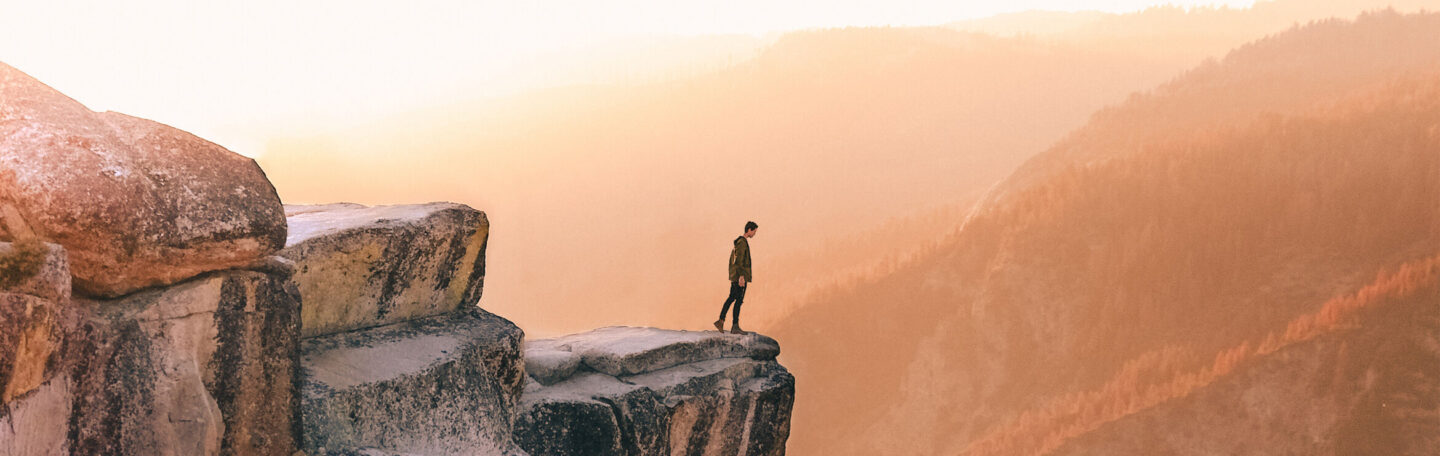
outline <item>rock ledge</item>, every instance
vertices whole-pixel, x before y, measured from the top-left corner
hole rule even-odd
[[[515,425],[515,442],[532,455],[610,455],[719,454],[783,455],[794,397],[794,377],[775,360],[780,348],[774,339],[758,334],[733,335],[716,332],[676,331],[649,328],[609,327],[558,338],[531,341],[526,344],[526,366],[530,379],[526,384]]]

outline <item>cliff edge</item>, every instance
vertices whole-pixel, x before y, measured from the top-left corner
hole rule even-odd
[[[782,455],[787,437],[795,380],[775,359],[780,347],[766,336],[607,327],[582,334],[525,343],[522,329],[480,307],[489,224],[486,213],[454,202],[373,207],[347,203],[311,206],[283,205],[255,161],[170,127],[113,113],[96,113],[11,67],[0,64],[0,444],[0,456],[67,455],[584,455],[719,454]]]

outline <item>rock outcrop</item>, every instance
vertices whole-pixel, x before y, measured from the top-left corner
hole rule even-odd
[[[517,443],[532,455],[783,455],[789,432],[789,419],[794,397],[794,378],[774,360],[780,349],[774,340],[758,334],[732,335],[715,332],[670,331],[651,328],[610,327],[559,338],[526,343],[526,369],[530,374],[514,429]]]
[[[512,442],[511,423],[523,386],[522,331],[510,322],[476,307],[483,285],[488,222],[483,212],[454,203],[370,207],[345,203],[315,206],[286,206],[291,228],[287,247],[280,253],[296,261],[295,280],[303,296],[302,399],[304,448],[310,454],[349,454],[366,451],[379,454],[525,454]]]
[[[67,248],[75,289],[90,296],[115,297],[144,288],[178,282],[205,272],[241,266],[273,253],[284,245],[286,227],[282,207],[275,190],[254,161],[182,131],[155,122],[111,112],[97,113],[8,65],[0,64],[0,241],[35,235]]]
[[[209,273],[178,284],[108,300],[45,296],[16,292],[38,289],[49,295],[56,287],[39,285],[56,274],[47,266],[64,264],[53,259],[34,277],[0,294],[0,385],[5,385],[0,418],[0,455],[91,454],[253,454],[290,455],[296,447],[297,412],[295,391],[299,301],[285,271],[234,270]],[[63,250],[54,245],[51,258],[63,258]]]
[[[455,203],[433,203],[420,205],[368,206],[343,203],[313,206],[286,206],[290,233],[281,255],[297,262],[296,282],[307,301],[303,311],[304,337],[309,337],[377,326],[456,311],[464,306],[473,306],[480,299],[485,271],[484,256],[489,225],[485,213]]]
[[[524,373],[521,351],[522,332],[509,321],[474,307],[462,311],[369,329],[314,338],[303,341],[302,358],[306,380],[303,387],[305,451],[313,456],[365,448],[424,455],[478,454],[497,455],[522,454],[511,441],[511,420],[523,386]]]
[[[273,188],[253,161],[161,124],[112,113],[96,113],[6,65],[0,64],[0,456],[87,455],[350,455],[783,454],[794,391],[794,378],[774,360],[780,347],[769,337],[612,327],[523,346],[524,333],[511,322],[478,308],[484,282],[488,221],[484,213],[456,203],[369,207],[352,204],[280,207]]]

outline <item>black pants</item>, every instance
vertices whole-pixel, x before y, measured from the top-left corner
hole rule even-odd
[[[746,287],[738,285],[738,282],[732,282],[731,285],[729,295],[722,308],[720,315],[719,320],[723,322],[732,302],[734,303],[733,321],[732,326],[738,326],[740,317],[740,310],[745,295]]]

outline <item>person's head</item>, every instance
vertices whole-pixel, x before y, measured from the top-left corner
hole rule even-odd
[[[751,221],[747,221],[745,227],[744,236],[748,238],[753,238],[756,233],[758,226],[755,222]]]

